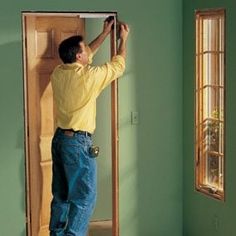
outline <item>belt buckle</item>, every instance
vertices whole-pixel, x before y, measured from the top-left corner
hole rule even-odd
[[[74,132],[69,130],[65,130],[64,133],[67,137],[68,136],[73,137],[74,136]]]

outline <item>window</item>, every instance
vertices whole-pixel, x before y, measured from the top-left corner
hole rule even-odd
[[[195,185],[197,190],[220,200],[224,200],[224,180],[225,144],[225,10],[220,9],[218,10],[196,11],[196,76],[195,99]]]

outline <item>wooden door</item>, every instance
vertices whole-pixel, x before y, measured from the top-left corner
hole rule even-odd
[[[35,236],[49,236],[48,226],[50,217],[51,187],[52,170],[51,151],[51,140],[54,133],[54,110],[51,85],[50,80],[50,75],[52,71],[57,64],[61,63],[58,57],[57,49],[59,44],[63,39],[76,34],[80,34],[84,35],[84,20],[76,16],[60,16],[34,15],[25,13],[24,18],[25,65],[25,78],[26,122],[27,135],[26,139],[27,155],[28,179],[28,213],[28,235]]]

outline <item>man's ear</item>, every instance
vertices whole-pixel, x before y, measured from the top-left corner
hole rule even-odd
[[[81,61],[81,53],[77,53],[76,56],[76,60]]]

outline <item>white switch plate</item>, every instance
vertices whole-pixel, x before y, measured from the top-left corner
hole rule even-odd
[[[132,111],[131,114],[131,124],[134,125],[138,124],[139,120],[139,115],[137,111]]]

